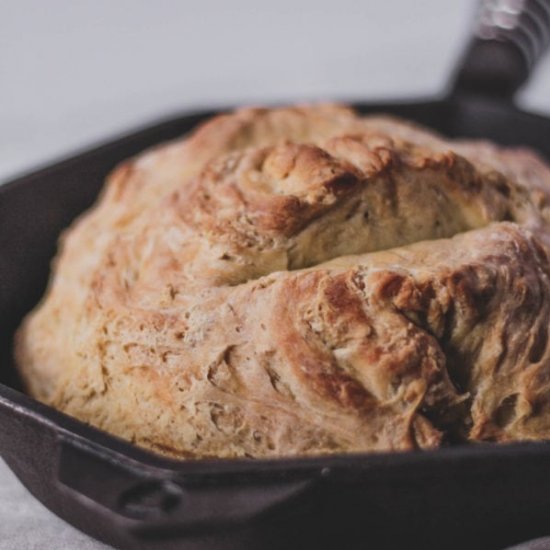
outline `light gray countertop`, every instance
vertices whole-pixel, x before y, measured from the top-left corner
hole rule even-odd
[[[337,99],[368,99],[429,96],[443,89],[450,71],[465,42],[475,1],[425,0],[384,0],[295,1],[285,0],[263,4],[249,0],[186,2],[179,1],[95,0],[91,2],[24,0],[0,0],[0,182],[85,146],[160,117],[199,106]],[[105,548],[54,516],[30,496],[0,460],[0,549],[80,549]],[[520,101],[527,108],[550,113],[550,58],[545,59]]]

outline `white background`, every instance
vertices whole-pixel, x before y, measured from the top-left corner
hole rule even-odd
[[[269,3],[258,0],[143,1],[133,0],[0,0],[0,180],[115,133],[172,112],[204,105],[339,98],[373,98],[431,94],[441,90],[467,35],[475,0],[334,0],[281,0]],[[523,98],[525,105],[542,110],[550,110],[550,59],[546,60]]]
[[[133,0],[0,0],[0,182],[82,147],[161,116],[202,106],[344,98],[368,99],[428,96],[444,89],[446,79],[465,42],[476,0],[336,0],[281,0],[264,3],[259,0],[203,1]],[[97,548],[102,546],[64,524],[31,498],[0,461],[0,549]],[[550,113],[550,58],[545,59],[520,101],[527,108]]]

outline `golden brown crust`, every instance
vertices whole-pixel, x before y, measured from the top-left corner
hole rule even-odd
[[[153,150],[120,166],[111,174],[100,202],[65,234],[47,295],[18,331],[16,358],[32,395],[94,425],[157,451],[179,456],[272,456],[436,447],[446,440],[509,440],[550,438],[550,355],[547,335],[550,293],[548,246],[550,171],[532,152],[504,150],[487,143],[447,142],[427,131],[387,117],[359,117],[338,105],[277,109],[247,109],[212,119],[188,138]]]

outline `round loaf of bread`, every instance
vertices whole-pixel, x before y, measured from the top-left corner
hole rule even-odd
[[[46,297],[24,322],[16,338],[15,357],[29,392],[36,398],[86,422],[152,450],[178,457],[261,457],[426,448],[466,441],[504,441],[550,438],[550,347],[548,341],[550,297],[550,169],[530,151],[499,148],[488,143],[447,141],[426,130],[388,117],[361,117],[345,107],[324,105],[281,109],[246,109],[214,118],[188,137],[159,147],[119,166],[111,175],[97,204],[63,234]]]

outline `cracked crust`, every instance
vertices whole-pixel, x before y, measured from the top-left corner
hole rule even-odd
[[[451,142],[403,121],[382,117],[359,117],[347,108],[329,105],[278,109],[246,109],[212,119],[187,138],[159,147],[123,164],[113,172],[98,203],[63,235],[48,292],[39,306],[25,320],[16,338],[16,358],[31,395],[83,420],[153,450],[178,457],[260,457],[436,447],[448,442],[550,438],[550,356],[547,334],[550,302],[550,270],[547,253],[549,213],[550,169],[530,151],[502,149],[484,142]]]

